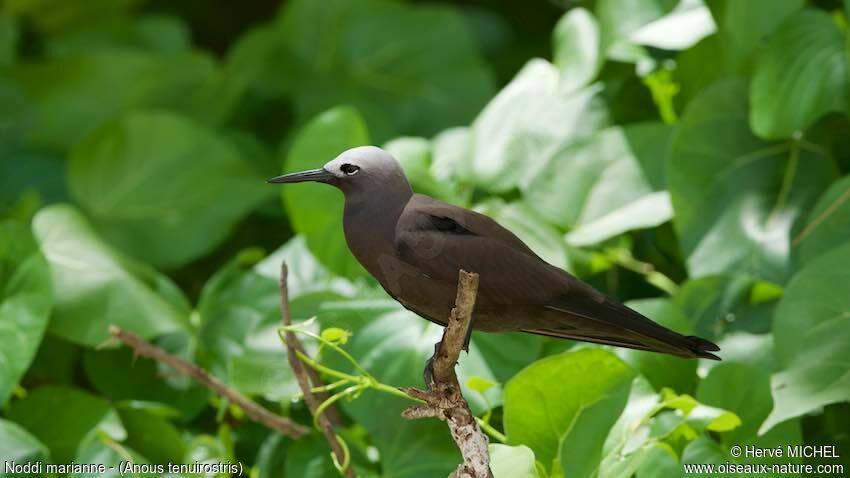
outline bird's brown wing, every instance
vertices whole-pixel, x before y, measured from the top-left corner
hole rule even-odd
[[[399,258],[433,279],[454,284],[459,269],[476,272],[480,275],[479,295],[489,303],[528,306],[525,310],[534,311],[533,305],[540,307],[535,317],[504,317],[499,320],[518,320],[521,329],[534,333],[690,356],[716,358],[707,351],[718,350],[715,344],[696,337],[683,336],[656,323],[624,305],[608,297],[564,271],[545,262],[536,255],[515,235],[487,216],[416,194],[406,208],[397,225],[395,247]],[[539,319],[545,316],[543,324]]]

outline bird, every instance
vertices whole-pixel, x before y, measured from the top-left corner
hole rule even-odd
[[[268,179],[269,183],[319,182],[338,188],[344,195],[343,229],[347,245],[354,256],[392,298],[421,317],[444,326],[454,303],[458,270],[475,271],[479,276],[479,287],[471,324],[473,330],[488,332],[519,331],[546,336],[668,354],[684,358],[721,359],[713,353],[720,348],[710,341],[696,336],[680,334],[659,324],[601,292],[565,271],[544,261],[513,233],[488,216],[414,192],[400,164],[391,154],[376,146],[361,146],[346,150],[318,169],[287,174]]]

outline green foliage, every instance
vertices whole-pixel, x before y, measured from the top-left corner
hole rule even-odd
[[[22,226],[13,222],[1,222],[0,227],[0,294],[0,403],[5,403],[33,359],[47,325],[51,308],[52,296],[51,283],[47,264],[30,232]]]
[[[850,327],[850,156],[849,1],[755,0],[590,0],[529,5],[513,1],[474,6],[381,0],[293,0],[270,12],[267,2],[204,2],[204,8],[158,0],[8,0],[0,6],[0,379],[0,455],[16,461],[142,463],[240,462],[250,477],[331,477],[339,474],[320,432],[293,441],[249,421],[243,411],[170,369],[108,341],[107,326],[117,324],[208,370],[228,386],[301,423],[312,424],[280,341],[279,264],[285,260],[294,325],[342,414],[337,430],[360,477],[446,477],[460,459],[442,423],[398,416],[412,402],[395,387],[421,386],[423,366],[441,330],[391,301],[348,252],[341,226],[342,194],[322,184],[268,186],[263,180],[280,173],[319,167],[349,147],[378,143],[398,159],[416,191],[483,212],[513,231],[543,259],[569,271],[670,329],[718,341],[722,364],[513,333],[475,333],[458,369],[464,393],[490,440],[495,477],[680,477],[683,463],[755,463],[730,453],[731,445],[846,444]],[[790,459],[763,458],[756,463],[783,463]]]

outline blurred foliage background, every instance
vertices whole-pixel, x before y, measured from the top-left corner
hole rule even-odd
[[[850,454],[850,120],[848,1],[833,0],[650,0],[398,2],[387,0],[245,0],[4,0],[0,16],[0,455],[9,460],[116,464],[129,458],[139,463],[241,462],[253,478],[338,476],[319,433],[292,441],[247,420],[241,411],[174,373],[107,342],[107,325],[116,323],[211,371],[232,387],[303,424],[311,423],[278,341],[277,264],[289,262],[294,316],[316,328],[339,327],[354,334],[344,347],[382,382],[399,386],[414,386],[441,330],[392,303],[349,255],[340,230],[341,194],[323,186],[272,187],[263,181],[283,171],[317,167],[350,146],[381,144],[400,160],[417,191],[487,213],[525,240],[537,253],[667,326],[719,342],[723,363],[708,363],[516,334],[475,334],[460,369],[473,409],[507,438],[491,440],[496,477],[682,476],[681,462],[755,462],[729,455],[730,445],[834,444],[847,467]],[[341,404],[345,422],[341,432],[360,476],[445,477],[459,460],[444,424],[403,421],[403,400],[371,390]],[[340,369],[351,368],[325,349],[320,359]]]

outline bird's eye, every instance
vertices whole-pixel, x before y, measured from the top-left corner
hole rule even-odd
[[[358,166],[346,163],[341,166],[340,169],[345,175],[350,176],[355,175],[360,169]]]

